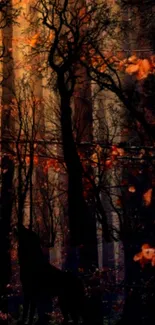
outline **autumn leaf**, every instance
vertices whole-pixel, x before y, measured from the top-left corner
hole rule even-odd
[[[137,61],[137,59],[136,55],[132,55],[132,56],[128,58],[128,62],[132,63],[136,63]]]
[[[127,60],[128,59],[122,59],[124,60],[120,60],[119,64],[118,62],[118,67],[117,67],[120,71],[124,71],[124,67],[126,66]]]
[[[135,57],[137,56],[131,56],[128,60],[125,65],[126,65],[125,72],[131,75],[134,74],[135,74],[137,79],[140,80],[147,78],[148,74],[152,72],[151,69],[151,64],[148,59],[139,59]]]
[[[148,189],[143,195],[143,200],[145,205],[148,206],[151,204],[152,196],[152,190],[153,192],[152,188]]]
[[[82,7],[79,11],[79,18],[82,19],[83,22],[86,23],[90,21],[90,15],[91,14],[87,13],[86,7]]]
[[[142,250],[143,254],[144,257],[148,260],[152,260],[152,259],[155,255],[155,249],[153,248],[149,248],[151,247],[147,248],[146,248]]]
[[[93,163],[97,164],[98,162],[98,157],[97,153],[93,153],[91,156],[91,159]]]
[[[123,148],[117,148],[118,155],[122,157],[123,155],[124,157],[125,152]]]
[[[98,154],[101,154],[102,151],[102,147],[100,145],[96,145],[95,149]]]
[[[94,55],[96,56],[93,56],[91,60],[92,62],[93,67],[97,69],[101,72],[104,72],[106,68],[106,65],[103,61],[102,57],[98,55]]]
[[[141,248],[141,252],[137,253],[138,254],[134,255],[133,259],[136,263],[138,260],[143,268],[145,264],[150,263],[151,263],[152,266],[155,266],[155,248],[150,247],[150,245],[148,244],[143,244]]]
[[[94,166],[99,163],[99,158],[102,151],[102,147],[100,145],[96,145],[95,150],[95,152],[91,155],[91,159],[93,163]]]
[[[151,266],[155,266],[155,253],[152,258],[151,264],[153,265]]]
[[[35,36],[34,34],[30,40],[28,40],[28,42],[31,47],[35,47],[39,41],[40,35],[40,33],[36,33]]]
[[[139,262],[141,265],[141,267],[144,267],[147,262],[148,264],[148,260],[144,257],[144,253],[145,249],[149,249],[151,247],[147,244],[143,244],[145,245],[142,245],[141,250],[139,253],[135,254],[133,258],[134,262]]]
[[[122,202],[120,198],[119,197],[116,201],[116,205],[120,207],[122,207]]]
[[[110,168],[112,165],[112,160],[111,159],[107,159],[105,162],[105,166],[108,168]]]
[[[132,185],[128,187],[128,191],[132,193],[135,193],[136,192],[136,188]]]
[[[130,66],[129,64],[125,70],[125,72],[131,75],[134,73],[138,72],[139,68],[139,65],[137,64],[130,64]]]
[[[155,71],[155,56],[151,56],[148,60],[147,58],[143,59],[138,58],[136,55],[132,55],[131,57],[120,60],[119,55],[117,57],[111,54],[110,58],[107,53],[104,53],[104,59],[105,57],[106,63],[104,60],[100,55],[95,53],[94,49],[90,49],[91,60],[92,62],[93,67],[97,69],[101,72],[104,72],[107,67],[106,61],[107,62],[116,66],[115,67],[121,71],[125,71],[127,74],[136,76],[137,80],[141,80],[147,78],[150,73],[154,73]]]
[[[115,145],[113,145],[112,148],[112,153],[111,151],[112,159],[118,158],[116,157],[118,156],[124,156],[124,152],[125,153],[123,148],[119,148]]]
[[[114,156],[117,156],[118,155],[118,151],[117,148],[118,150],[117,146],[113,145],[112,148],[112,152],[110,153]]]
[[[155,55],[151,55],[153,56],[150,56],[150,61],[152,69],[154,69],[155,67]]]
[[[28,155],[25,159],[25,161],[27,165],[30,164],[30,157]]]
[[[146,59],[142,60],[140,60],[139,63],[139,69],[136,75],[137,79],[140,80],[147,78],[148,75],[151,71],[151,66],[148,60]]]
[[[133,258],[133,259],[135,262],[139,261],[142,257],[142,252],[135,254]]]
[[[33,160],[36,165],[38,164],[38,156],[34,156]]]
[[[55,35],[54,31],[50,31],[49,40],[50,41],[52,41],[53,40]]]

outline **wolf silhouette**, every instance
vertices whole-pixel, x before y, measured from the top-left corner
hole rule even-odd
[[[86,305],[85,304],[86,300],[84,287],[83,283],[79,277],[70,272],[66,272],[58,269],[54,266],[50,264],[43,254],[39,237],[35,232],[28,229],[24,225],[19,225],[17,230],[18,244],[18,254],[20,269],[20,278],[22,285],[24,298],[22,324],[28,319],[28,324],[32,325],[36,308],[38,315],[38,323],[46,325],[47,320],[46,318],[47,306],[49,306],[49,301],[52,305],[52,297],[58,297],[58,302],[64,319],[63,324],[68,324],[69,314],[75,324],[77,324],[80,317],[85,318]],[[29,313],[29,319],[27,318]]]

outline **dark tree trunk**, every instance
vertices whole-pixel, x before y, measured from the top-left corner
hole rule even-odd
[[[72,247],[79,247],[79,265],[85,269],[89,269],[93,264],[97,265],[97,248],[96,229],[96,225],[95,221],[92,216],[85,201],[83,196],[82,171],[82,166],[77,151],[76,145],[74,141],[72,130],[72,121],[70,103],[70,96],[65,88],[65,84],[63,82],[63,78],[59,78],[58,83],[58,87],[60,95],[61,101],[60,109],[61,111],[61,125],[63,146],[64,158],[67,167],[68,175],[68,214],[69,218],[70,238],[70,243]]]
[[[13,200],[12,189],[13,184],[14,168],[14,164],[12,160],[7,156],[4,156],[2,160],[2,179],[1,200],[0,223],[0,258],[1,262],[0,271],[0,295],[3,296],[4,294],[6,304],[3,305],[4,300],[0,299],[2,305],[1,307],[5,312],[7,308],[6,296],[5,298],[6,290],[6,285],[9,283],[10,279],[11,272],[10,251],[9,253],[10,243],[9,236],[11,219],[12,211]],[[8,170],[4,173],[3,172],[4,170]]]
[[[10,251],[9,253],[10,246],[10,242],[9,237],[12,212],[13,198],[13,184],[14,170],[13,151],[12,144],[8,141],[12,139],[10,139],[10,135],[13,131],[13,121],[10,112],[11,112],[10,105],[12,97],[12,92],[14,84],[13,66],[13,62],[12,58],[10,54],[8,54],[8,49],[12,47],[12,24],[11,20],[12,16],[11,0],[8,2],[8,6],[4,7],[4,24],[6,21],[6,25],[2,30],[2,38],[4,46],[3,70],[2,93],[2,105],[5,107],[2,109],[1,126],[1,137],[2,143],[1,147],[2,161],[1,165],[2,169],[1,181],[2,181],[1,187],[0,226],[0,274],[0,296],[4,296],[4,300],[0,298],[0,309],[7,313],[7,301],[6,292],[7,290],[6,285],[10,282],[11,270]]]

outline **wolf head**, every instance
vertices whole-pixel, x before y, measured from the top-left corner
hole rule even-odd
[[[42,255],[42,251],[39,237],[35,232],[27,228],[23,225],[21,224],[19,224],[15,227],[14,232],[18,242],[18,247],[19,253],[21,258],[27,258],[36,259],[37,257]]]

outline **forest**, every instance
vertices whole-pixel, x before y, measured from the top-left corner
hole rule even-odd
[[[0,190],[0,324],[25,325],[67,324],[100,325],[153,325],[155,321],[155,119],[155,18],[155,5],[153,0],[0,0],[0,132]]]

